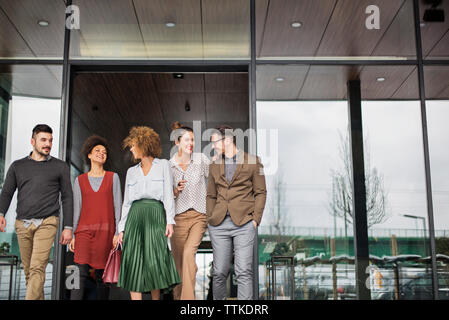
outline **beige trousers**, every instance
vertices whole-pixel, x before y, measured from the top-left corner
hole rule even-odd
[[[174,232],[172,238],[170,239],[172,252],[177,270],[181,278],[182,283],[178,285],[174,288],[174,300],[195,300],[195,296],[194,292],[196,281],[197,266],[195,260],[197,251],[207,227],[206,217],[205,215],[194,210],[189,210],[175,216],[176,225],[174,227]]]
[[[15,225],[20,251],[23,266],[26,279],[26,300],[44,300],[44,286],[46,270],[51,250],[59,224],[59,218],[55,216],[51,216],[44,219],[41,225],[37,228],[33,223],[27,228],[25,228],[22,220],[16,220]]]

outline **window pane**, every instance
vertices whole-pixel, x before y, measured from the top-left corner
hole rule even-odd
[[[263,299],[293,299],[302,300],[353,299],[355,295],[355,282],[353,258],[353,226],[335,213],[333,186],[338,176],[349,180],[347,163],[348,149],[346,144],[348,119],[345,84],[347,75],[357,71],[351,67],[336,67],[297,65],[282,66],[259,65],[257,69],[257,129],[258,153],[264,164],[267,183],[267,200],[261,226],[259,230],[259,295]],[[288,259],[291,255],[296,258],[294,262],[295,274],[293,282]],[[273,273],[277,275],[273,286]],[[294,284],[294,297],[290,292]]]
[[[58,157],[59,147],[59,133],[60,123],[62,66],[30,65],[1,65],[0,70],[0,118],[0,187],[2,187],[7,170],[12,162],[28,155],[32,148],[30,141],[32,129],[37,123],[45,123],[52,127],[54,140],[53,147],[51,151],[52,156]],[[0,234],[0,252],[19,258],[19,263],[15,263],[13,267],[13,282],[11,294],[9,291],[10,281],[10,266],[0,266],[0,299],[8,299],[10,294],[12,299],[24,299],[26,289],[24,272],[20,265],[20,252],[14,227],[16,215],[17,191],[6,214],[7,225],[6,232]],[[46,280],[44,286],[45,299],[51,299],[53,260],[53,250],[51,251],[49,263],[46,270]],[[2,263],[8,259],[2,258]]]
[[[381,81],[376,78],[361,84],[371,89],[362,91],[362,109],[365,167],[369,245],[371,260],[371,294],[373,299],[389,300],[406,299],[433,299],[432,287],[425,184],[420,107],[419,100],[406,100],[418,94],[406,88],[417,87],[417,78],[411,75],[401,80],[398,75],[410,74],[410,67],[386,67],[383,72],[392,74]],[[398,90],[388,90],[395,87],[403,81]]]
[[[435,235],[439,289],[439,295],[440,299],[449,299],[449,217],[448,213],[449,207],[449,171],[447,167],[449,160],[448,144],[449,142],[449,129],[447,125],[447,120],[449,116],[449,66],[440,67],[426,67],[425,69],[426,103],[429,142],[432,190],[433,207],[435,231]]]

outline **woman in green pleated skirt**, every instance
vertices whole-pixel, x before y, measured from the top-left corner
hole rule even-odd
[[[122,258],[119,275],[118,286],[130,291],[137,292],[149,292],[153,290],[160,289],[170,290],[177,284],[181,282],[165,237],[166,223],[165,212],[162,202],[151,199],[142,199],[133,202],[126,221],[123,242]]]
[[[132,127],[129,135],[123,142],[124,146],[129,147],[135,161],[140,160],[138,164],[129,168],[126,176],[124,197],[121,218],[118,227],[119,234],[115,240],[114,246],[118,243],[122,243],[122,256],[118,282],[118,286],[130,291],[131,300],[142,300],[142,292],[150,292],[153,300],[159,300],[161,290],[168,291],[181,282],[179,275],[176,269],[173,257],[168,247],[167,238],[171,238],[174,232],[175,216],[173,188],[173,183],[169,164],[166,159],[159,159],[161,148],[159,136],[154,130],[148,127]]]

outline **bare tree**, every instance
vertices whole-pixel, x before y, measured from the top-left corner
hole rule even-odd
[[[353,193],[352,168],[351,154],[349,138],[346,134],[345,138],[339,131],[340,141],[339,153],[342,161],[343,167],[337,170],[331,170],[332,188],[332,193],[330,197],[328,212],[333,216],[343,219],[345,226],[345,233],[347,228],[347,224],[353,224]],[[388,219],[387,208],[387,196],[383,182],[383,177],[375,167],[371,168],[369,149],[367,141],[365,141],[365,179],[366,195],[367,217],[368,229],[374,225],[382,223]]]
[[[270,234],[274,234],[278,236],[278,238],[283,234],[285,229],[290,223],[290,217],[285,205],[285,200],[286,184],[283,180],[283,175],[280,169],[278,173],[273,179],[273,188],[270,193],[272,195],[270,198],[268,215],[269,219],[269,224]]]

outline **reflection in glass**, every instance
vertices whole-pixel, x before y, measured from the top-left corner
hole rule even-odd
[[[426,229],[427,214],[420,109],[420,101],[362,101],[362,111],[365,151],[365,158],[367,193],[370,188],[370,169],[377,174],[381,182],[378,186],[384,189],[384,197],[382,203],[382,210],[376,210],[372,213],[384,212],[384,219],[369,226],[369,243],[371,263],[370,276],[372,298],[384,300],[432,299],[432,288],[429,241]],[[378,206],[368,198],[367,208]]]
[[[449,299],[449,221],[448,217],[449,203],[449,172],[448,168],[449,158],[448,146],[449,140],[449,129],[447,125],[447,121],[449,114],[449,95],[438,100],[426,100],[427,117],[429,141],[432,188],[432,192],[435,232],[435,238],[439,287],[439,299]]]
[[[332,212],[332,170],[344,165],[339,153],[341,138],[347,127],[347,101],[258,101],[257,106],[257,132],[258,154],[263,162],[267,185],[267,200],[261,226],[259,230],[259,295],[261,299],[272,299],[274,294],[276,299],[291,299],[293,295],[289,291],[294,282],[294,300],[329,299],[353,299],[355,295],[355,285],[353,251],[352,226]],[[294,271],[289,266],[289,257],[293,257]],[[289,280],[294,273],[294,280]]]
[[[32,149],[30,142],[32,128],[39,123],[46,123],[53,128],[54,145],[51,152],[52,156],[58,157],[61,99],[61,89],[62,66],[32,65],[1,65],[0,70],[0,170],[0,180],[3,184],[6,173],[12,162],[29,154]],[[18,261],[13,266],[11,274],[11,266],[0,266],[0,300],[7,299],[24,299],[26,290],[25,277],[20,262],[20,252],[14,226],[16,214],[17,196],[17,191],[6,214],[7,225],[6,232],[0,233],[0,255],[3,255],[1,263],[5,262],[5,255],[12,256],[11,261]],[[53,262],[53,248],[50,254],[50,261],[47,267],[44,288],[45,299],[50,299],[52,286]]]

